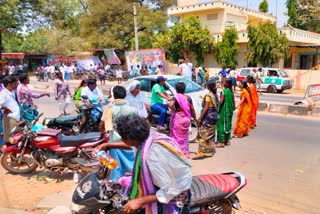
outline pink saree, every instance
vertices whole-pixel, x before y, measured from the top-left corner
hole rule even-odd
[[[187,98],[182,94],[177,93],[175,96],[176,100],[178,103],[181,109],[181,111],[174,112],[172,116],[171,115],[170,128],[170,137],[176,141],[180,146],[181,149],[184,155],[188,158],[190,158],[189,149],[189,138],[188,140],[189,128],[191,123],[190,118],[191,120],[190,104]]]

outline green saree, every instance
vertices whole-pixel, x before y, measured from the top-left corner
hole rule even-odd
[[[232,124],[232,119],[234,108],[233,94],[231,90],[227,88],[226,88],[221,92],[224,96],[224,101],[221,105],[219,109],[219,117],[217,125],[217,139],[219,143],[226,143],[230,140],[231,136]]]

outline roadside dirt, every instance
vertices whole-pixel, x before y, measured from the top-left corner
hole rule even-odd
[[[7,173],[1,166],[0,169],[0,207],[19,209],[29,212],[37,214],[48,213],[44,210],[37,210],[36,207],[37,205],[44,197],[61,192],[71,190],[75,185],[73,179],[73,174],[69,173],[61,177],[60,175],[53,173],[49,172],[37,171],[31,174],[25,175],[15,175]],[[61,181],[57,180],[61,178]]]

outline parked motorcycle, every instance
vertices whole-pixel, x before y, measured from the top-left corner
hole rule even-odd
[[[74,116],[68,116],[49,118],[44,118],[42,122],[42,125],[46,126],[48,128],[60,130],[63,135],[75,135],[79,134],[79,128],[81,117],[80,112],[78,112],[78,115]]]
[[[48,79],[48,75],[47,72],[43,71],[36,71],[35,74],[37,78],[38,81],[43,81],[47,82],[49,78]]]
[[[158,124],[158,119],[159,121],[160,115],[156,112],[152,111],[151,108],[147,107],[148,115],[148,119],[150,123],[150,125],[154,128],[156,128]],[[198,128],[195,122],[192,119],[191,124],[191,125],[189,129],[189,142],[192,143],[196,140],[197,135],[198,131]],[[164,131],[158,130],[159,131],[169,136],[170,134],[170,121],[171,113],[168,109],[165,121],[164,126],[166,129]]]
[[[93,148],[104,142],[109,141],[109,136],[107,135],[101,138],[100,133],[97,132],[82,134],[75,136],[63,136],[60,130],[50,129],[45,128],[37,132],[33,128],[38,119],[43,115],[41,113],[37,118],[30,126],[18,127],[13,129],[10,141],[13,145],[5,149],[0,161],[3,168],[9,172],[15,174],[24,174],[31,173],[39,167],[44,168],[61,173],[71,170],[75,172],[90,172],[95,167],[97,167],[97,161],[91,155]]]
[[[248,183],[246,179],[240,172],[227,172],[220,174],[213,174],[197,176],[193,176],[191,188],[189,190],[187,199],[184,203],[183,209],[181,213],[185,214],[202,213],[200,214],[215,213],[229,214],[233,213],[233,209],[240,209],[240,202],[236,194],[238,192]],[[72,199],[72,212],[81,214],[88,213],[124,213],[122,209],[128,200],[128,196],[124,194],[124,188],[119,184],[108,180],[107,176],[109,169],[101,163],[98,170],[87,175],[82,179],[75,189]],[[144,213],[143,211],[139,212],[136,213]]]

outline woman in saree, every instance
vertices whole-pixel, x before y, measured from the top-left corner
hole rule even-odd
[[[234,131],[234,137],[239,138],[243,137],[248,135],[250,130],[250,122],[251,106],[252,106],[251,102],[250,93],[247,82],[245,81],[241,81],[243,82],[239,82],[238,86],[241,90],[240,97],[240,101],[236,108],[238,108],[238,112],[237,117],[235,124]]]
[[[215,139],[216,125],[219,117],[218,113],[219,105],[219,101],[217,93],[217,89],[215,80],[209,80],[207,83],[207,88],[209,91],[209,93],[205,95],[202,105],[203,107],[200,116],[197,120],[199,124],[198,132],[197,136],[196,141],[199,145],[197,155],[191,159],[193,160],[202,159],[208,157],[212,157],[215,151]]]
[[[255,80],[253,76],[249,75],[246,79],[248,83],[248,86],[250,91],[252,107],[251,109],[250,124],[250,128],[252,128],[252,129],[256,127],[256,117],[259,105],[259,97],[257,89],[255,84]]]
[[[230,145],[231,134],[232,126],[232,122],[233,112],[235,108],[235,104],[233,92],[232,87],[233,87],[231,79],[226,79],[224,82],[224,88],[220,95],[219,120],[218,118],[217,129],[217,139],[219,143],[215,146],[218,148],[222,148],[226,145]]]
[[[190,97],[184,94],[186,86],[184,82],[178,82],[175,86],[177,94],[173,97],[169,104],[169,108],[172,110],[173,114],[171,115],[170,128],[170,137],[176,141],[179,145],[184,155],[188,158],[190,158],[189,149],[189,141],[188,137],[189,133],[189,128],[191,124],[191,117],[196,118],[195,110],[192,101]]]

